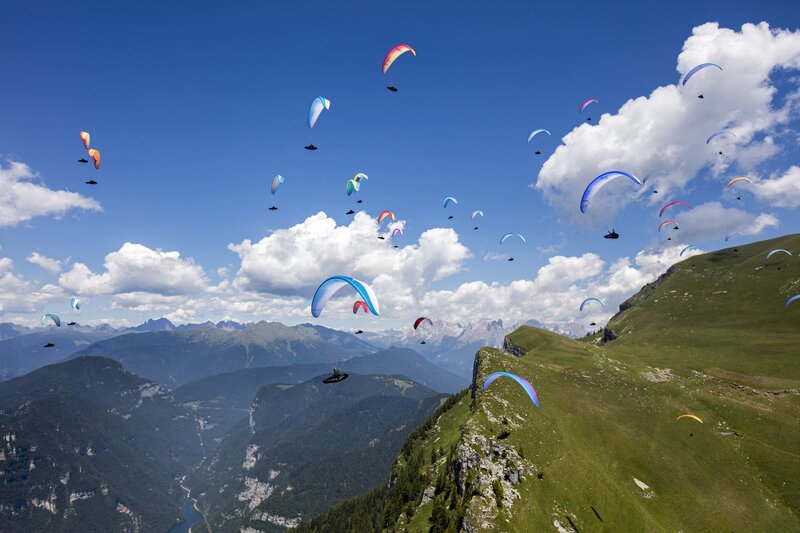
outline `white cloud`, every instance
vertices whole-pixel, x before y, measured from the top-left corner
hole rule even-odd
[[[681,189],[705,167],[711,166],[714,174],[722,173],[734,165],[751,168],[776,152],[773,139],[753,140],[756,135],[769,133],[777,126],[786,122],[797,107],[790,102],[780,109],[772,106],[776,89],[770,82],[770,74],[776,69],[800,69],[800,31],[771,30],[766,23],[743,25],[741,32],[721,28],[714,22],[696,27],[686,41],[677,63],[677,72],[684,73],[699,63],[713,61],[722,65],[725,70],[708,69],[696,74],[686,86],[674,85],[658,87],[648,96],[629,100],[614,114],[604,114],[596,126],[585,124],[571,131],[541,169],[535,187],[567,217],[585,222],[611,217],[626,204],[647,192],[624,179],[610,183],[598,195],[594,205],[603,209],[590,209],[581,217],[578,207],[582,192],[593,177],[607,170],[620,169],[642,175],[657,169],[667,171],[669,175],[652,177],[662,197],[671,190]],[[737,137],[720,137],[707,147],[705,141],[708,134],[723,128],[731,129]],[[705,99],[697,99],[697,93],[704,93]]]
[[[147,295],[157,295],[169,297],[193,293],[204,290],[207,280],[204,270],[190,258],[181,258],[180,253],[176,251],[163,252],[159,249],[153,250],[143,245],[126,242],[119,250],[106,255],[104,262],[105,272],[95,274],[84,263],[75,263],[70,270],[60,275],[59,282],[63,288],[75,294],[90,295],[114,295],[117,305],[147,305]]]
[[[357,213],[350,224],[338,226],[335,221],[322,211],[292,227],[278,230],[255,243],[246,240],[239,244],[230,244],[229,249],[239,255],[241,262],[234,284],[237,289],[268,293],[307,296],[327,277],[339,274],[348,275],[369,283],[380,297],[381,312],[388,315],[405,309],[425,292],[431,283],[454,274],[462,269],[464,263],[470,256],[469,250],[459,242],[457,233],[449,228],[433,228],[422,233],[417,244],[409,245],[394,249],[390,237],[380,241],[378,236],[383,234],[374,218],[363,212]],[[334,311],[338,303],[334,301],[329,304]]]
[[[30,313],[41,312],[46,304],[66,297],[60,288],[51,284],[46,284],[40,287],[18,275],[13,273],[13,261],[9,258],[0,258],[0,315],[7,313]]]
[[[101,212],[102,208],[98,201],[73,192],[53,190],[31,181],[36,177],[30,167],[24,163],[10,161],[7,168],[0,165],[0,227],[7,226],[14,226],[38,216],[44,216],[48,215],[61,216],[71,209],[83,209]]]
[[[217,275],[221,278],[225,278],[228,276],[229,270],[227,267],[218,267],[216,271]]]
[[[577,320],[604,322],[614,313],[620,304],[646,284],[653,281],[671,265],[694,254],[690,252],[678,257],[683,246],[674,246],[658,250],[640,251],[632,261],[625,256],[608,266],[595,254],[588,253],[578,257],[557,256],[550,258],[548,264],[539,269],[535,278],[531,280],[518,280],[505,284],[476,281],[465,283],[453,290],[429,291],[420,301],[425,313],[433,313],[445,320],[462,321],[475,315],[497,317],[510,321],[536,319],[543,322],[565,324]],[[583,313],[578,312],[579,303],[587,296],[596,296],[605,302],[607,311],[588,309]]]
[[[779,223],[777,218],[770,214],[763,213],[757,216],[735,208],[724,207],[718,202],[710,202],[695,206],[692,210],[683,211],[677,215],[676,219],[680,224],[680,230],[672,233],[673,240],[687,243],[698,242],[717,241],[721,239],[728,233],[734,231],[739,231],[746,235],[755,235],[770,227],[777,227]]]
[[[757,197],[773,206],[779,207],[792,208],[800,207],[800,167],[796,166],[792,166],[781,176],[755,181],[753,185],[747,188]]]
[[[27,261],[53,273],[58,273],[61,269],[61,261],[47,257],[36,252],[32,252],[26,259]]]

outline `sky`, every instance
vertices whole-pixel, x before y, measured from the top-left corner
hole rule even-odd
[[[176,322],[272,320],[364,329],[407,328],[418,315],[461,323],[483,318],[563,323],[607,320],[620,303],[665,271],[689,243],[705,251],[795,232],[800,222],[800,133],[800,12],[788,2],[723,2],[557,4],[408,1],[401,6],[370,2],[238,3],[139,3],[124,5],[25,2],[5,7],[0,42],[0,320],[35,325],[44,311],[84,323],[134,324],[163,315]],[[371,285],[380,301],[381,317],[352,316],[353,293],[344,290],[313,320],[309,301],[316,287],[331,275],[350,275]],[[624,178],[612,181],[596,195],[583,215],[578,208],[583,190],[594,177],[611,169],[651,177],[641,188]],[[85,129],[103,156],[100,170],[75,162],[86,154],[77,132]],[[681,229],[658,231],[660,206],[675,199],[694,206],[669,208]],[[410,43],[418,55],[401,55],[385,76],[380,70],[384,54],[397,43]],[[308,107],[316,96],[328,97],[332,104],[309,131]],[[681,86],[681,75],[703,61],[719,63],[724,70],[706,69]],[[345,182],[360,171],[370,176],[353,197],[345,196]],[[374,218],[385,208],[397,214],[396,224],[379,226]],[[592,295],[606,303],[578,312],[579,302]],[[707,135],[723,128],[735,133],[706,144]],[[286,179],[274,197],[268,187],[277,173]],[[736,175],[752,178],[725,191],[723,186]],[[551,131],[526,143],[529,133],[539,127]],[[500,245],[501,236],[520,232],[528,243],[513,238]],[[84,302],[79,313],[68,307],[73,295]],[[611,227],[621,235],[617,241],[602,238]],[[580,103],[590,98],[600,100],[579,113]],[[389,237],[393,227],[404,228],[403,236]],[[442,208],[447,195],[459,202]],[[471,221],[475,209],[486,215]],[[320,150],[303,150],[312,141]]]

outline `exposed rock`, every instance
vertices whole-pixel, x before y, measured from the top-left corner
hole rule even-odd
[[[647,380],[651,382],[658,383],[667,382],[672,380],[676,378],[676,376],[672,375],[670,368],[664,369],[655,368],[653,372],[645,372],[643,376]]]
[[[245,477],[245,489],[236,496],[239,501],[248,502],[248,509],[251,511],[258,507],[262,502],[270,497],[274,489],[272,485],[262,482],[255,478]]]
[[[612,341],[616,339],[617,339],[617,335],[614,331],[607,327],[603,327],[603,332],[602,341],[603,343]]]
[[[246,456],[242,466],[245,470],[249,470],[253,468],[257,461],[258,457],[257,453],[259,446],[255,444],[249,444],[246,450]]]
[[[423,492],[423,493],[420,505],[424,505],[429,502],[434,498],[435,494],[435,486],[427,486]]]
[[[513,343],[507,335],[503,342],[503,350],[512,354],[516,356],[523,356],[527,351],[523,348],[518,346]]]

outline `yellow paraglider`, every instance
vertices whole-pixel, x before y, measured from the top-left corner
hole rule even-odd
[[[697,421],[701,423],[702,425],[703,421],[700,418],[695,415],[686,413],[688,414],[683,414],[677,417],[677,421],[683,418],[689,418]]]

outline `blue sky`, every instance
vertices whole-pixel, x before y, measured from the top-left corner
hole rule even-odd
[[[800,12],[788,2],[633,3],[611,7],[598,4],[468,3],[236,3],[233,7],[216,3],[139,3],[126,5],[42,3],[6,5],[0,43],[0,157],[26,163],[45,187],[88,195],[102,205],[102,213],[71,209],[62,216],[47,215],[0,227],[0,256],[13,260],[13,274],[39,287],[49,282],[71,295],[77,287],[25,260],[33,252],[60,260],[62,273],[83,262],[96,276],[104,272],[104,257],[129,241],[154,250],[177,251],[203,269],[209,286],[221,281],[215,269],[227,266],[226,278],[234,284],[241,260],[227,245],[260,240],[274,230],[293,227],[321,210],[341,224],[351,223],[344,211],[357,206],[373,215],[390,208],[406,223],[401,245],[411,245],[429,228],[452,227],[472,258],[458,260],[458,271],[427,282],[425,290],[453,290],[470,281],[507,283],[533,278],[552,256],[577,257],[594,252],[607,266],[658,243],[656,208],[644,197],[586,225],[566,215],[558,201],[531,187],[564,135],[585,122],[577,107],[590,96],[601,101],[588,109],[596,122],[601,113],[615,114],[627,100],[679,81],[676,60],[693,27],[712,21],[738,32],[744,23],[767,21],[772,28],[800,28]],[[718,201],[756,216],[765,212],[778,220],[747,240],[794,232],[800,220],[795,206],[778,206],[767,197],[720,195],[720,181],[739,173],[739,161],[715,176],[708,166],[671,188],[669,199],[685,199],[697,204]],[[759,178],[782,174],[797,160],[796,113],[747,134],[756,143],[771,134],[780,148],[745,171]],[[172,312],[180,301],[135,311],[113,298],[118,292],[83,289],[97,304],[85,310],[84,320],[135,320]],[[310,101],[319,94],[333,101],[312,132],[318,152],[301,149],[310,139],[305,119]],[[77,131],[87,129],[104,160],[100,171],[74,162],[84,155]],[[486,254],[506,254],[497,241],[506,232],[522,232],[529,244],[513,249],[514,262],[485,260]],[[773,75],[776,109],[797,87],[797,69]],[[56,305],[61,295],[24,306],[6,306],[5,318],[25,319]],[[379,70],[384,53],[400,41],[413,45],[418,55],[401,57],[385,77]],[[368,174],[358,205],[344,195],[344,183],[358,171]],[[308,287],[278,288],[259,288],[260,294],[307,296]],[[276,172],[287,180],[274,198],[269,195],[269,183]],[[527,134],[540,126],[554,133],[526,145]],[[476,208],[487,213],[475,232],[468,214]],[[617,242],[601,239],[610,226],[623,235]],[[444,211],[440,201],[451,194],[460,204]],[[222,318],[224,311],[203,314],[195,308],[193,318]],[[714,82],[697,78],[711,93],[703,104],[713,101]],[[425,310],[418,293],[410,315]],[[718,240],[701,242],[706,250],[723,245]],[[397,94],[386,91],[387,80],[401,87]],[[230,312],[230,316],[253,320],[259,316]],[[161,291],[190,297],[186,289]],[[91,177],[100,181],[94,188],[82,184]],[[292,322],[300,317],[265,316]],[[588,184],[594,172],[579,177]]]

